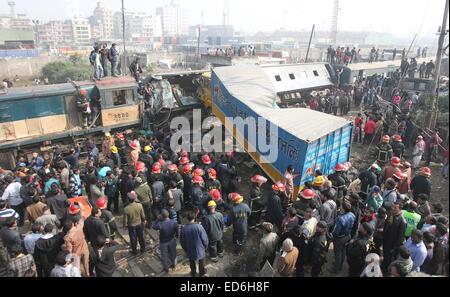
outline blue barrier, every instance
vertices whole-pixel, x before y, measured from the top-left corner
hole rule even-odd
[[[39,51],[37,50],[21,50],[17,49],[19,50],[0,50],[0,58],[25,58],[38,57],[39,55]]]

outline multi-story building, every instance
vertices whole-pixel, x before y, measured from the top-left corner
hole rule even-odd
[[[126,33],[125,36],[127,40],[148,40],[155,37],[162,37],[162,30],[161,17],[159,16],[148,15],[144,13],[125,12],[125,29]],[[114,37],[118,39],[123,39],[123,16],[121,12],[116,12],[114,15],[114,22],[115,32]]]
[[[162,24],[162,29],[164,37],[171,37],[176,36],[187,35],[188,33],[187,15],[183,9],[179,4],[172,3],[156,9],[156,14],[161,16]]]
[[[142,18],[142,29],[143,27],[142,36],[145,37],[154,38],[161,37],[163,36],[161,15],[149,15],[151,16],[146,16]]]
[[[82,18],[76,18],[72,20],[73,36],[74,43],[80,45],[87,45],[91,44],[92,40],[91,24],[90,23],[88,19]]]
[[[71,45],[74,41],[74,35],[72,27],[72,21],[67,20],[65,21],[51,21],[37,26],[37,30],[38,38],[40,44],[47,44],[52,47],[55,47],[59,45]]]
[[[91,26],[98,26],[100,30],[101,38],[105,40],[108,39],[112,39],[114,36],[114,23],[113,12],[106,7],[104,0],[100,0],[97,4],[97,7],[94,9],[93,16],[91,19]]]
[[[5,29],[24,30],[31,30],[32,28],[32,21],[25,16],[27,15],[22,14],[18,14],[17,16],[13,18],[13,17],[6,15],[0,16],[0,29]]]

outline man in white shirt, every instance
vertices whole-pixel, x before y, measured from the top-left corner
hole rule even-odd
[[[22,186],[19,182],[15,181],[14,177],[12,176],[6,176],[5,181],[9,184],[5,190],[1,198],[1,200],[7,200],[12,209],[14,209],[19,215],[19,220],[18,225],[19,227],[23,226],[24,220],[24,206],[22,197],[20,195],[20,190]]]

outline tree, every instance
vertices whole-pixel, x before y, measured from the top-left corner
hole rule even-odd
[[[50,84],[65,83],[69,79],[74,81],[78,81],[89,80],[92,74],[91,66],[86,62],[88,61],[83,61],[79,56],[70,57],[69,61],[58,61],[49,63],[43,67],[42,72],[42,76],[43,78],[47,77]]]

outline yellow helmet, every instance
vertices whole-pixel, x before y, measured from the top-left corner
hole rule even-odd
[[[322,186],[325,181],[324,177],[322,176],[317,176],[315,179],[315,180],[313,184],[315,186]]]
[[[108,132],[106,132],[105,135],[105,137],[111,137],[111,134]]]
[[[144,148],[144,152],[148,152],[152,150],[152,147],[150,146],[145,146]]]
[[[210,208],[218,206],[217,205],[215,201],[212,200],[208,202],[208,207]]]
[[[111,148],[111,152],[114,154],[118,153],[118,148],[116,146],[112,146]]]

